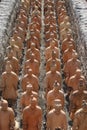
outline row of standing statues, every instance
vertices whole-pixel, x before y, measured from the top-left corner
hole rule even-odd
[[[20,8],[17,16],[13,30],[12,35],[9,39],[9,44],[6,49],[6,54],[4,59],[3,70],[1,77],[0,95],[1,99],[0,104],[0,130],[21,130],[19,129],[28,130],[39,130],[43,129],[50,130],[87,130],[87,95],[86,80],[82,72],[81,63],[78,55],[75,41],[73,37],[73,31],[69,16],[67,11],[66,4],[65,0],[54,0],[56,1],[48,0],[21,0]],[[44,53],[43,51],[45,62],[44,64],[46,73],[45,74],[43,81],[44,86],[43,91],[44,89],[43,95],[44,94],[46,112],[44,116],[43,108],[39,104],[39,98],[40,88],[39,79],[41,71],[40,70],[42,60],[40,48],[41,48],[44,43],[45,47]],[[16,119],[17,114],[15,110],[17,106],[19,88],[21,91],[21,95],[20,100],[18,104],[21,109],[21,117],[20,122],[21,120],[20,126],[18,126]],[[43,126],[43,117],[46,123]],[[42,42],[42,37],[44,42]],[[44,28],[44,32],[42,31]]]

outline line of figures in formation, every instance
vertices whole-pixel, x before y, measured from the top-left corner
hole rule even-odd
[[[44,98],[47,104],[43,104],[46,106],[46,114],[44,118],[46,123],[44,129],[49,130],[68,130],[68,120],[67,115],[68,114],[72,122],[71,130],[87,130],[87,98],[86,79],[82,73],[80,60],[78,59],[78,55],[76,49],[76,44],[73,38],[73,32],[69,17],[67,11],[66,6],[66,2],[63,0],[54,0],[56,1],[48,0],[44,1],[38,0],[25,0],[21,2],[20,9],[16,19],[15,24],[12,35],[9,39],[9,45],[6,49],[6,55],[4,59],[3,71],[1,77],[1,81],[0,92],[1,96],[0,107],[0,130],[16,130],[20,129],[15,119],[16,111],[15,111],[18,98],[18,89],[22,90],[19,105],[21,109],[22,126],[23,130],[42,130],[43,119],[42,121],[43,113],[42,109],[39,105],[39,94],[40,88],[39,83],[40,69],[41,61],[40,48],[43,44],[45,45],[44,57],[46,62],[45,66],[46,72],[44,80],[43,78],[44,90],[45,93]],[[44,43],[41,42],[41,34],[44,35]],[[42,26],[44,29],[44,34],[42,34]],[[42,17],[44,22],[44,26],[42,23]],[[44,12],[42,13],[42,6]],[[44,8],[42,5],[43,2]]]

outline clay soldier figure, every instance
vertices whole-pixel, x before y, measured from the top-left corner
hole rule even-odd
[[[45,53],[45,55],[46,61],[52,57],[52,51],[55,51],[56,53],[56,57],[59,58],[59,50],[55,45],[55,41],[51,41],[50,44],[50,46],[46,48]]]
[[[55,81],[55,80],[61,84],[61,76],[60,72],[56,71],[56,65],[55,64],[51,66],[51,70],[50,71],[46,73],[45,82],[46,87],[45,85],[46,90],[46,94],[47,94],[49,90],[53,89],[53,85]]]
[[[47,72],[50,71],[51,67],[51,64],[54,62],[57,66],[57,71],[61,72],[60,71],[61,69],[61,65],[60,61],[56,56],[56,52],[54,51],[52,51],[52,56],[46,63],[46,70]]]
[[[37,100],[34,96],[31,100],[30,105],[26,107],[25,108],[23,111],[23,130],[41,130],[42,122],[42,112],[41,108],[37,105]]]
[[[27,73],[26,68],[28,66],[32,69],[32,73],[38,77],[39,75],[39,63],[35,58],[35,56],[32,52],[30,55],[30,59],[26,61],[25,60],[24,67],[24,74],[26,74]]]
[[[77,69],[80,69],[81,67],[80,59],[79,61],[77,58],[78,57],[77,53],[73,53],[72,58],[66,62],[66,64],[64,66],[64,70],[65,76],[67,72],[69,76],[69,78],[75,74]]]
[[[25,23],[26,26],[27,24],[27,18],[28,20],[27,16],[22,12],[24,11],[21,11],[18,17],[19,19]]]
[[[31,23],[30,23],[28,27],[30,31],[31,30],[34,29],[34,26],[32,25],[35,25],[35,30],[37,28],[39,30],[41,30],[40,25],[38,22],[33,22]]]
[[[28,83],[32,84],[33,88],[33,91],[38,92],[39,87],[39,83],[38,79],[34,74],[33,76],[32,69],[28,69],[27,74],[23,76],[25,77],[22,78],[21,84],[23,91],[26,91],[26,87]]]
[[[57,35],[57,33],[52,33],[54,32],[50,33],[50,38],[46,39],[46,45],[45,43],[46,48],[50,46],[50,41],[53,41],[51,40],[55,41],[55,46],[58,47],[59,45],[59,40],[53,36]]]
[[[32,5],[34,6],[32,14],[33,13],[34,14],[35,13],[39,16],[41,17],[41,13],[39,9],[40,8],[38,7],[42,5],[34,5],[36,6]],[[33,3],[36,4],[36,3],[37,2]],[[38,1],[38,3],[39,3],[39,2]]]
[[[20,102],[22,109],[23,110],[26,106],[30,105],[30,101],[32,96],[36,98],[38,98],[38,94],[37,93],[33,91],[33,87],[32,84],[28,84],[26,87],[26,91],[22,93],[21,99]]]
[[[63,52],[67,49],[68,49],[71,42],[72,45],[74,50],[75,48],[75,43],[73,39],[71,34],[68,33],[66,38],[62,41],[62,52]]]
[[[45,39],[47,40],[52,37],[51,36],[53,33],[53,39],[57,39],[56,26],[55,25],[51,25],[49,24],[51,23],[47,23],[50,25],[48,30],[48,31],[45,32]],[[59,46],[56,46],[56,41],[55,44],[56,48],[57,47]]]
[[[74,91],[71,95],[70,98],[70,116],[72,120],[73,120],[75,112],[79,109],[81,108],[82,102],[82,101],[87,99],[87,91],[85,89],[86,87],[82,78],[81,80],[80,78],[79,83],[78,90]]]
[[[22,40],[23,41],[24,41],[26,34],[26,30],[21,27],[19,26],[21,25],[16,24],[15,28],[13,29],[18,32],[18,34]]]
[[[59,26],[64,20],[67,15],[66,12],[67,14],[66,9],[64,5],[63,8],[60,8],[59,13],[58,17],[59,16],[58,22]],[[64,15],[62,15],[63,12]],[[63,38],[62,40],[64,40]],[[61,30],[60,29],[60,31],[61,31]]]
[[[15,45],[15,41],[12,37],[9,42],[10,42],[10,45],[13,51],[14,57],[18,58],[16,59],[21,59],[22,55],[22,53],[19,47],[20,46]]]
[[[77,53],[76,52],[73,48],[73,44],[72,46],[71,41],[68,49],[64,51],[63,56],[63,62],[65,63],[70,59],[72,58],[73,53]]]
[[[5,72],[2,73],[2,83],[1,81],[2,89],[2,94],[3,98],[7,100],[9,105],[10,106],[14,106],[16,102],[17,96],[17,90],[18,80],[18,76],[16,75],[17,74],[12,71],[12,67],[9,63],[8,65],[7,63]]]
[[[56,99],[60,99],[62,106],[63,109],[64,107],[64,94],[62,90],[61,91],[61,87],[60,84],[56,81],[55,80],[53,87],[53,89],[48,92],[47,97],[47,109],[48,111],[52,109],[53,109],[54,103],[55,98]]]
[[[56,19],[54,15],[54,13],[52,8],[52,6],[49,6],[47,7],[49,9],[45,12],[45,20],[44,19],[45,27],[47,27],[47,25],[49,24],[49,26],[51,26],[53,23],[55,26],[56,20],[55,20]],[[47,32],[48,31],[48,28],[45,30]],[[56,31],[55,29],[54,30]],[[47,3],[48,4],[48,3]],[[50,27],[49,28],[50,28]]]
[[[15,127],[15,117],[14,112],[12,108],[8,107],[8,102],[6,100],[2,100],[1,102],[0,113],[0,130],[16,130]]]
[[[34,32],[30,32],[30,38],[27,39],[26,44],[28,50],[30,48],[32,43],[35,43],[35,49],[36,47],[39,51],[40,47],[40,42],[36,36],[35,37]]]
[[[82,106],[79,110],[76,111],[73,124],[72,130],[87,130],[87,101],[83,101]]]
[[[58,10],[62,7],[64,6],[65,8],[65,1],[63,1],[59,0],[58,2],[57,0],[57,4],[56,2],[58,9]]]
[[[20,17],[16,19],[16,26],[14,27],[19,27],[23,29],[25,34],[26,37],[26,29],[27,29],[26,25],[22,20],[21,22]],[[21,10],[22,12],[22,9]]]
[[[30,53],[33,53],[35,55],[35,59],[40,63],[40,54],[39,50],[35,47],[35,43],[31,43],[30,47],[31,48],[27,50],[26,54],[26,58],[27,60],[30,59]]]
[[[33,31],[33,35],[40,41],[41,38],[40,31],[36,29],[37,30],[33,30],[33,29],[29,32],[32,33]]]
[[[60,23],[59,29],[60,31],[65,28],[71,28],[71,23],[67,20],[69,19],[65,19],[68,17],[65,17],[63,22]]]
[[[47,130],[57,130],[55,129],[60,128],[62,130],[67,130],[67,120],[65,112],[62,110],[62,104],[61,103],[57,103],[57,101],[54,105],[54,109],[53,109],[50,111],[49,112],[47,115]],[[54,99],[54,101],[55,101],[55,100]]]
[[[78,90],[79,80],[82,79],[83,79],[85,85],[86,81],[85,77],[82,75],[82,71],[79,69],[77,69],[75,75],[74,75],[69,78],[68,83],[67,85],[72,88],[73,91]]]
[[[13,56],[17,58],[19,61],[19,63],[22,56],[21,52],[20,51],[19,47],[11,43],[10,42],[11,45],[7,47],[7,51],[9,49],[13,50]]]
[[[40,28],[41,26],[41,18],[36,12],[32,14],[32,16],[31,21],[34,22],[39,23],[40,24]]]
[[[14,44],[19,47],[20,51],[22,51],[23,47],[23,41],[21,37],[19,35],[17,31],[14,31],[14,33],[12,37],[11,36],[11,41],[15,40],[14,41]]]
[[[12,70],[17,74],[19,74],[19,70],[20,66],[19,68],[19,62],[17,58],[13,56],[13,50],[10,48],[8,48],[7,53],[7,57],[5,57],[4,61],[6,66],[6,62],[9,61],[10,61],[12,66]]]
[[[67,36],[67,33],[70,33],[72,36],[72,32],[71,28],[70,28],[66,26],[65,28],[60,31],[60,38],[62,42]]]

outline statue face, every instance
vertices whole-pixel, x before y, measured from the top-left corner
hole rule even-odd
[[[57,89],[57,91],[61,89],[61,87],[59,83],[55,84],[54,82],[54,87],[56,91]]]
[[[30,56],[31,61],[34,61],[35,56],[36,55],[32,54]]]
[[[78,87],[80,91],[83,91],[85,87],[85,85],[83,81],[79,81],[79,87]]]
[[[7,56],[10,58],[12,58],[13,54],[13,50],[7,52]]]
[[[79,70],[77,73],[76,71],[76,76],[79,77],[81,76],[81,72]]]
[[[55,106],[54,106],[56,114],[59,114],[61,109],[62,109],[62,105],[60,104],[55,104]]]
[[[6,65],[6,72],[9,73],[12,71],[12,66],[10,65]]]
[[[32,110],[36,108],[37,103],[37,99],[36,98],[32,98],[34,99],[31,99],[31,108]]]
[[[32,85],[30,83],[28,86],[27,84],[26,90],[27,92],[31,92],[33,89]]]
[[[53,52],[52,54],[52,58],[55,59],[56,57],[56,52]]]
[[[56,70],[56,66],[54,65],[52,66],[51,67],[51,72],[55,72]]]
[[[31,76],[32,74],[32,69],[28,69],[28,75]]]
[[[35,44],[33,42],[31,45],[31,49],[34,49],[35,48]]]
[[[1,104],[2,110],[5,111],[7,110],[8,106],[8,105],[7,101],[2,101]]]
[[[85,103],[84,103],[83,107],[83,111],[87,113],[87,102]]]

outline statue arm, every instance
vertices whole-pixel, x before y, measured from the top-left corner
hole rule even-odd
[[[63,125],[63,129],[66,130],[67,130],[68,127],[67,120],[66,116],[64,116]]]
[[[80,123],[77,117],[77,115],[75,115],[75,118],[74,118],[72,130],[78,130],[79,128],[79,123]]]
[[[17,75],[16,74],[15,78],[14,82],[15,80],[14,85],[14,89],[17,90],[18,83],[19,79]]]
[[[50,111],[52,109],[53,105],[52,103],[50,94],[47,94],[47,111]]]
[[[0,88],[3,92],[6,86],[5,75],[2,75],[1,78],[1,88]]]
[[[26,83],[24,78],[22,78],[21,81],[21,86],[23,91],[27,90],[26,89]]]
[[[10,118],[9,116],[10,122],[10,130],[14,130],[15,126],[15,115],[13,110],[9,110],[10,114]]]
[[[20,105],[22,110],[23,110],[25,106],[24,103],[24,96],[23,94],[20,100]]]
[[[70,110],[71,112],[75,112],[76,108],[75,101],[75,99],[73,95],[71,95],[70,98]]]
[[[27,122],[28,118],[27,117],[27,113],[25,109],[23,111],[23,130],[27,130]]]

